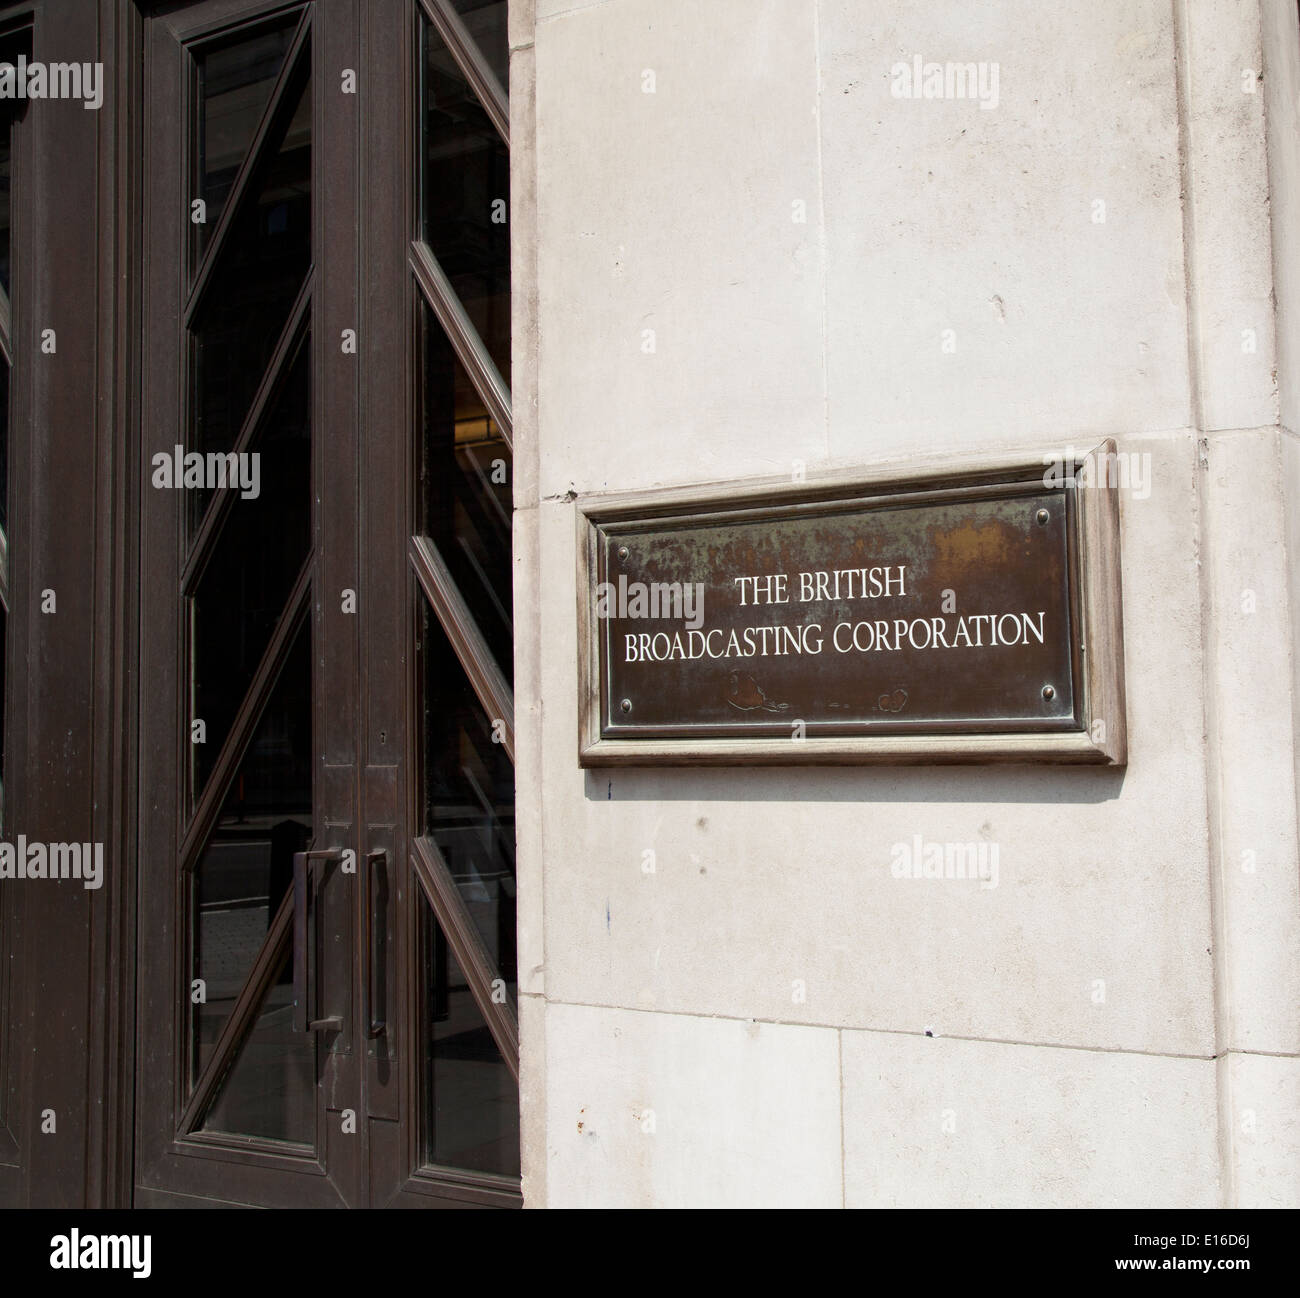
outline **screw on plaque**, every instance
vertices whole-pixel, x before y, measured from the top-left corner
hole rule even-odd
[[[1045,526],[1049,520],[1050,516],[1048,510],[1044,508],[1040,508],[1035,515],[1036,521],[1039,526]]]
[[[1055,689],[1051,684],[1043,685],[1042,692],[1042,697],[1046,700],[1051,701],[1055,696]]]
[[[625,698],[621,700],[620,707],[623,713],[629,713],[632,709],[631,699]]]
[[[622,561],[626,561],[629,557],[629,550],[627,546],[622,545],[617,548],[617,557]]]

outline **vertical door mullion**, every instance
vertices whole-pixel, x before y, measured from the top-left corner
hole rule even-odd
[[[406,250],[414,201],[410,112],[414,67],[412,6],[360,4],[362,110],[359,230],[364,291],[360,357],[362,381],[361,539],[363,584],[362,714],[361,723],[365,848],[386,851],[387,900],[379,927],[384,949],[375,953],[384,1000],[385,1032],[367,1042],[369,1116],[372,1130],[371,1183],[376,1207],[389,1200],[405,1177],[409,1158],[403,1100],[411,1083],[411,1047],[403,1040],[416,960],[407,922],[412,894],[407,859],[406,806],[410,785],[409,646],[410,636],[406,546],[413,466],[411,445],[413,304],[406,271]]]
[[[141,678],[150,682],[141,707],[141,776],[139,787],[141,934],[168,934],[166,940],[142,940],[140,947],[138,1114],[136,1173],[139,1183],[155,1184],[167,1179],[167,1148],[185,1100],[187,1011],[176,992],[185,945],[176,921],[176,888],[185,782],[181,774],[189,753],[179,740],[188,689],[182,656],[189,637],[180,635],[177,604],[181,558],[180,505],[167,494],[142,489],[140,574]],[[175,214],[181,195],[182,162],[176,150],[151,149],[143,208],[145,260],[144,327],[149,343],[142,352],[142,451],[137,462],[147,464],[156,440],[151,430],[182,427],[183,352],[179,331],[164,322],[179,319],[181,228]],[[191,101],[183,77],[184,59],[165,23],[154,22],[146,36],[146,65],[151,92],[145,107],[146,140],[157,140],[174,112],[188,112]]]
[[[316,842],[319,847],[342,846],[358,853],[357,873],[332,875],[333,915],[346,932],[337,950],[344,953],[324,975],[345,984],[350,1017],[346,1034],[347,1054],[326,1053],[322,1087],[330,1165],[356,1205],[365,1204],[370,1133],[366,1117],[365,1031],[362,1022],[360,890],[365,881],[359,798],[360,628],[368,600],[360,568],[358,540],[359,354],[345,348],[345,331],[358,332],[358,90],[345,85],[346,72],[357,68],[356,4],[316,4],[313,19],[313,252],[317,286],[312,312],[313,461],[317,566],[313,594],[314,719],[319,763],[317,773]],[[355,1132],[343,1131],[343,1109],[356,1113]],[[347,591],[353,592],[355,612],[345,612]]]

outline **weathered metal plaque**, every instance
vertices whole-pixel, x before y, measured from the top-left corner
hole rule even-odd
[[[691,741],[762,740],[813,744],[887,736],[1080,734],[1088,729],[1078,546],[1078,493],[1028,480],[955,487],[681,512],[652,511],[648,517],[591,519],[586,620],[597,641],[590,703],[599,711],[583,759],[600,761],[602,750],[627,755],[665,741],[684,760]]]

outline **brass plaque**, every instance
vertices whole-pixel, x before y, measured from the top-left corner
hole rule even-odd
[[[627,519],[593,519],[588,619],[598,640],[599,740],[776,739],[919,734],[1026,734],[1080,731],[1086,726],[1077,564],[1077,491],[1044,487],[1041,479],[730,508]]]

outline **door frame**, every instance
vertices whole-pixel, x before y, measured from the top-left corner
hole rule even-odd
[[[289,646],[310,622],[312,672],[313,846],[356,847],[355,741],[349,714],[357,673],[357,619],[341,615],[326,591],[355,585],[356,367],[321,363],[329,334],[355,313],[355,101],[327,93],[340,53],[354,48],[353,7],[305,4],[300,0],[206,0],[155,15],[147,22],[144,91],[147,120],[144,170],[147,261],[142,331],[149,343],[142,379],[144,462],[189,426],[193,377],[185,311],[188,252],[184,223],[194,172],[192,50],[206,41],[281,18],[294,34],[278,85],[291,97],[294,55],[304,43],[312,95],[310,264],[304,287],[310,348],[312,517],[306,588],[295,586],[273,639],[285,649],[270,678],[262,678],[264,702],[285,665]],[[344,1032],[331,1050],[313,1035],[313,1057],[318,1061],[314,1155],[274,1151],[271,1143],[176,1135],[186,1105],[188,997],[187,883],[177,870],[185,844],[183,776],[190,749],[185,729],[189,639],[182,614],[181,559],[188,543],[183,492],[146,494],[140,511],[141,611],[141,932],[170,936],[140,944],[139,1113],[134,1202],[148,1207],[193,1199],[304,1206],[339,1206],[364,1202],[363,1150],[330,1114],[363,1110],[355,1033]],[[343,936],[349,957],[339,972],[356,1004],[355,941]],[[351,906],[352,881],[335,872],[330,886]],[[251,685],[241,712],[249,742],[255,721],[246,710],[255,688]],[[213,793],[223,773],[214,769],[209,782]],[[215,824],[215,802],[205,797],[206,806]]]
[[[300,10],[310,14],[313,100],[311,348],[314,560],[310,606],[314,658],[315,846],[351,847],[357,853],[359,902],[370,896],[370,853],[384,852],[388,894],[374,940],[383,947],[384,1034],[354,1031],[350,1058],[325,1080],[315,1159],[259,1153],[137,1130],[136,1204],[226,1201],[448,1207],[519,1205],[520,1190],[489,1174],[427,1168],[420,1154],[423,964],[418,922],[422,891],[411,860],[422,766],[414,650],[420,589],[407,552],[415,529],[417,277],[410,256],[418,220],[420,29],[432,7],[409,0],[309,5],[300,0],[201,0],[149,20],[144,94],[146,144],[166,138],[170,105],[184,104],[184,122],[194,120],[180,47],[237,24]],[[140,871],[173,857],[168,839],[149,837],[161,813],[151,772],[177,766],[187,745],[178,725],[185,640],[176,617],[182,509],[166,509],[146,494],[140,509],[140,677]],[[182,317],[183,209],[188,160],[160,148],[143,169],[146,270],[141,335],[148,340],[141,376],[143,464],[188,418],[181,327],[160,338],[149,322]],[[169,944],[140,945],[139,1111],[175,1124],[185,1090],[176,1055],[187,1007],[178,999],[185,940],[171,887],[149,886],[140,878],[142,934],[170,933]],[[353,904],[350,969],[353,1008],[368,1004],[366,905]],[[343,1135],[329,1118],[346,1107],[356,1111],[356,1134]],[[359,94],[341,91],[342,70],[356,71]],[[341,334],[356,329],[357,351],[343,352]],[[356,591],[356,614],[342,610],[341,594]],[[172,704],[151,710],[150,695],[158,691]],[[172,970],[169,993],[159,965]]]
[[[135,463],[136,271],[141,261],[138,228],[138,15],[131,0],[30,0],[0,7],[0,30],[30,26],[33,61],[101,63],[105,101],[99,111],[85,111],[77,101],[31,102],[14,150],[19,186],[14,197],[14,358],[10,440],[11,561],[5,712],[10,752],[6,833],[43,841],[87,841],[105,844],[105,882],[96,890],[28,883],[4,889],[10,910],[9,1117],[19,1148],[0,1168],[0,1206],[115,1206],[130,1202],[133,1103],[135,814],[134,793]],[[57,613],[40,614],[40,593],[55,590]],[[42,330],[55,329],[56,350],[41,353]]]
[[[417,866],[425,755],[421,750],[418,666],[415,651],[423,589],[409,551],[417,528],[419,321],[424,301],[451,332],[449,315],[433,306],[419,253],[423,67],[422,24],[429,23],[446,42],[475,93],[505,136],[505,104],[490,101],[467,34],[448,5],[436,0],[361,4],[361,81],[368,89],[361,106],[359,247],[366,283],[360,306],[360,414],[362,430],[391,430],[390,435],[361,436],[359,515],[362,536],[361,679],[388,681],[388,688],[366,692],[358,721],[361,747],[363,848],[385,848],[394,903],[389,905],[385,993],[390,1030],[383,1044],[366,1050],[369,1154],[388,1179],[371,1178],[373,1206],[434,1208],[521,1207],[522,1191],[491,1174],[428,1166],[422,1154],[422,1043],[425,973],[420,914],[425,903],[442,924],[450,946],[463,967],[476,960],[473,926],[458,919],[453,898],[436,913]],[[480,1004],[517,1080],[517,1020],[498,1030],[514,1011]],[[464,641],[448,609],[439,606],[436,614],[459,653]],[[494,704],[509,726],[513,754],[513,699],[498,687]],[[494,391],[491,406],[509,428],[509,395]],[[472,370],[480,369],[463,337],[454,340]]]
[[[15,199],[16,233],[36,236],[14,267],[25,361],[14,366],[10,493],[15,546],[6,721],[22,759],[6,781],[15,834],[105,843],[107,877],[100,891],[7,889],[22,923],[13,926],[8,1109],[21,1148],[0,1156],[0,1206],[112,1207],[196,1201],[163,1189],[137,1191],[149,1163],[137,1150],[137,1082],[151,1075],[143,1034],[156,1004],[141,997],[136,958],[173,940],[140,892],[151,812],[142,765],[147,747],[143,642],[155,605],[146,576],[145,469],[160,411],[145,387],[158,339],[147,331],[147,275],[157,273],[161,216],[149,208],[144,152],[156,128],[146,101],[146,47],[150,23],[166,13],[183,24],[187,11],[166,0],[29,0],[0,6],[0,28],[31,23],[35,58],[102,63],[106,101],[97,113],[73,104],[44,103],[23,133],[27,182]],[[313,76],[333,79],[346,56],[357,60],[366,94],[321,96],[313,118],[313,145],[349,138],[328,181],[366,196],[357,221],[334,205],[313,202],[314,238],[331,242],[340,272],[318,286],[311,305],[313,336],[356,326],[362,345],[350,376],[337,368],[314,375],[317,443],[328,415],[351,447],[319,467],[318,488],[329,497],[350,488],[403,504],[360,515],[370,559],[359,553],[356,526],[332,528],[317,555],[321,589],[357,586],[366,595],[349,630],[317,600],[314,629],[346,649],[354,680],[389,667],[401,680],[387,702],[345,690],[316,716],[337,766],[365,772],[324,796],[341,801],[361,847],[391,832],[386,1001],[395,1060],[366,1055],[365,1087],[376,1100],[346,1175],[356,1200],[419,1206],[518,1205],[520,1194],[486,1175],[422,1172],[416,1113],[422,1091],[418,1056],[420,958],[411,854],[419,790],[413,651],[418,584],[406,561],[413,520],[415,325],[418,302],[408,251],[416,220],[418,35],[422,14],[456,25],[450,7],[437,0],[369,0],[355,8],[321,4],[313,18]],[[34,345],[46,325],[58,330],[58,356],[36,364]],[[35,597],[47,586],[58,590],[58,619],[35,617]],[[364,1185],[371,1156],[401,1174]],[[248,12],[255,0],[211,0],[210,12]],[[58,1140],[37,1134],[45,1107],[58,1113]],[[52,948],[59,958],[26,977],[29,961]],[[392,203],[375,201],[380,184],[392,189]],[[363,431],[393,429],[380,443]],[[77,535],[68,520],[91,520]],[[371,275],[359,296],[361,266]]]

